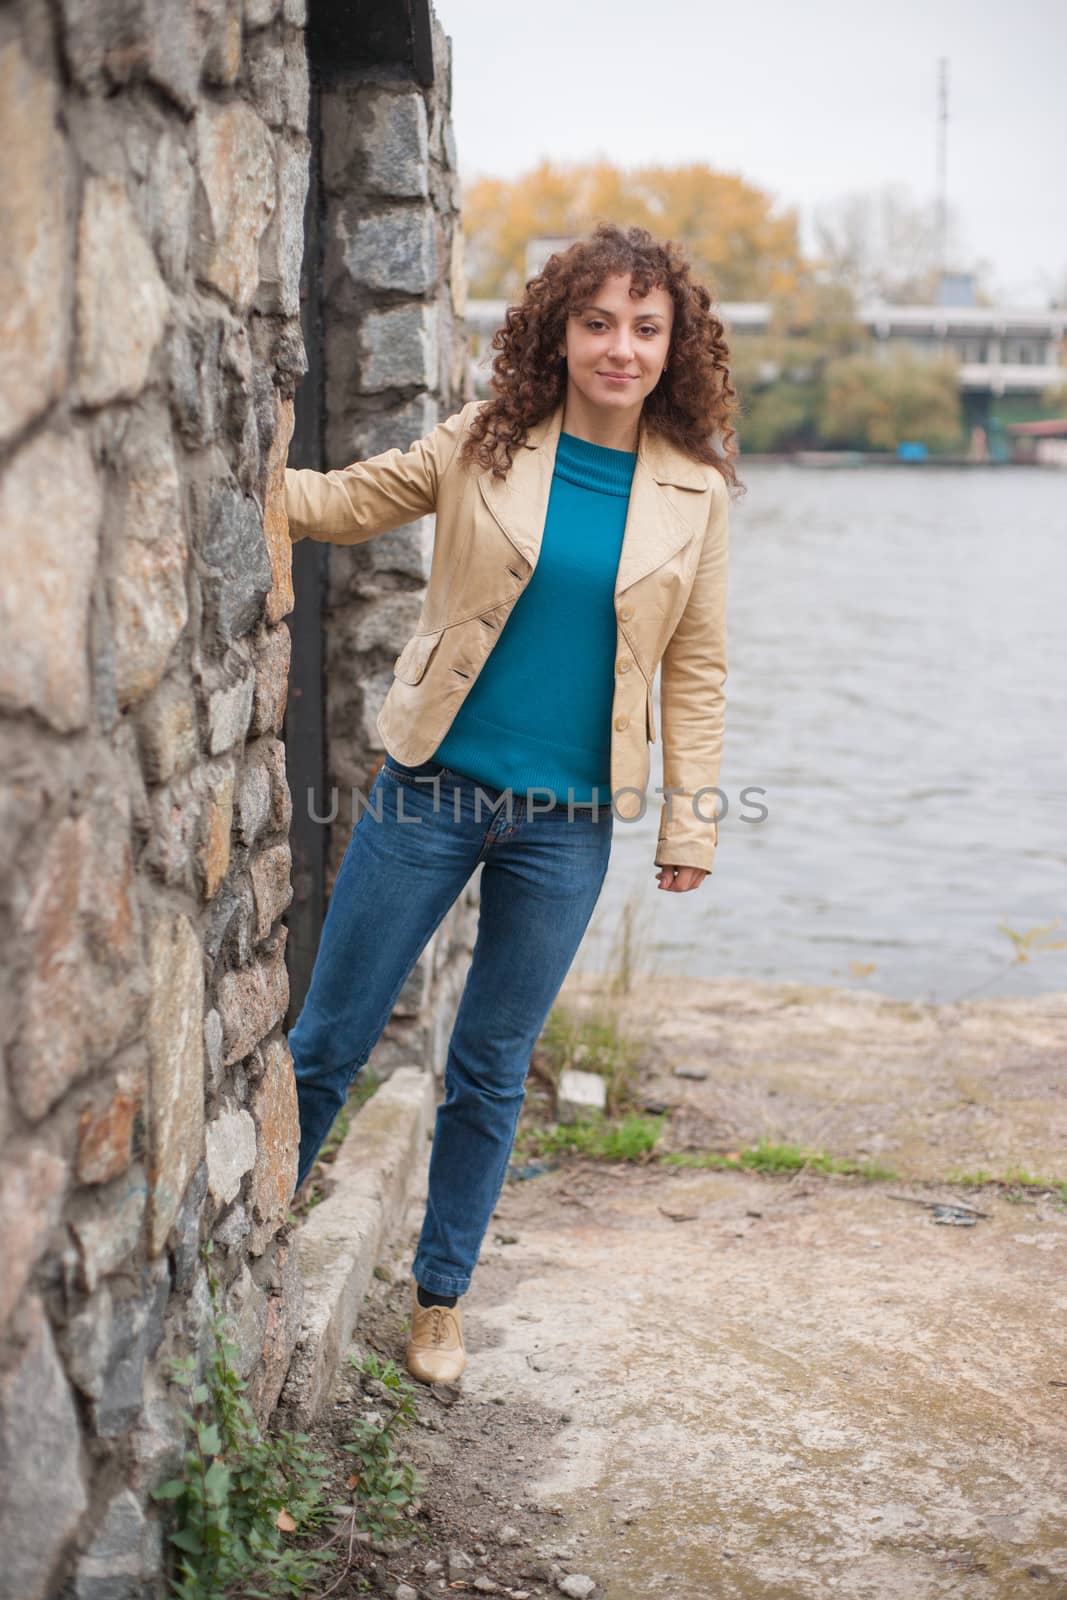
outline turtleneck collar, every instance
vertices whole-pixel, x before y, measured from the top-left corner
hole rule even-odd
[[[628,497],[638,452],[624,451],[595,444],[561,430],[555,458],[554,474],[571,483],[603,493]]]

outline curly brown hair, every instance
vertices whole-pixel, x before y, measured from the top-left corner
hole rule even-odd
[[[641,422],[663,435],[699,461],[717,468],[731,488],[740,486],[733,463],[738,451],[731,419],[739,404],[729,376],[729,352],[721,319],[715,314],[710,289],[691,279],[691,265],[680,245],[657,241],[646,228],[601,221],[590,234],[548,257],[540,273],[526,281],[523,303],[507,308],[504,324],[494,332],[489,347],[498,351],[491,364],[493,397],[478,409],[461,451],[460,461],[492,470],[494,476],[504,478],[530,427],[550,413],[566,393],[566,361],[557,354],[570,315],[577,313],[607,276],[631,274],[631,293],[644,297],[654,286],[668,290],[674,309],[668,367],[644,403]],[[718,432],[721,452],[711,441]]]

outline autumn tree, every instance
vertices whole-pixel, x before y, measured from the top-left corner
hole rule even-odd
[[[464,186],[463,215],[471,295],[476,298],[520,299],[525,279],[525,251],[530,238],[546,236],[579,237],[601,219],[647,227],[656,237],[674,239],[686,246],[697,276],[708,282],[720,300],[751,300],[791,294],[799,282],[803,268],[796,215],[790,211],[777,212],[769,194],[736,175],[719,172],[701,162],[675,167],[652,165],[625,171],[605,162],[559,164],[545,159],[533,170],[514,179],[482,177]]]

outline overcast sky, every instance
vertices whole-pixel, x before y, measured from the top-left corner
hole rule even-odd
[[[1063,0],[969,0],[900,0],[876,7],[867,0],[739,0],[727,9],[702,0],[503,0],[433,0],[453,47],[453,121],[463,182],[484,174],[514,176],[546,157],[562,162],[605,157],[620,166],[698,161],[739,174],[800,214],[803,243],[811,247],[811,209],[856,189],[902,184],[917,201],[933,203],[936,181],[937,60],[949,57],[948,200],[966,256],[989,262],[991,286],[1006,302],[1041,305],[1067,280],[1067,192],[1063,163],[1067,140],[1067,3]]]

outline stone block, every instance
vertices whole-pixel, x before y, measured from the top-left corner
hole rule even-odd
[[[233,768],[227,765],[211,769],[202,769],[201,778],[205,788],[196,851],[196,867],[201,896],[205,900],[211,900],[217,893],[229,870],[235,783]]]
[[[360,361],[357,376],[358,389],[364,393],[372,393],[398,387],[434,388],[438,373],[437,318],[434,307],[422,303],[369,312],[363,318],[359,328]]]
[[[202,106],[196,117],[198,165],[203,201],[199,218],[196,268],[199,279],[220,292],[239,312],[248,309],[259,280],[259,244],[276,205],[276,186],[273,139],[259,117],[245,103],[236,103]]]
[[[288,1007],[289,987],[284,955],[287,930],[282,927],[276,948],[250,968],[223,974],[218,984],[217,1005],[224,1026],[223,1065],[229,1066],[249,1055],[254,1048],[284,1017]]]
[[[154,784],[166,783],[177,774],[191,768],[199,753],[199,738],[195,697],[189,682],[175,674],[164,679],[153,693],[136,708],[135,722],[138,750],[144,776],[147,782]]]
[[[300,134],[305,133],[309,124],[310,92],[309,61],[303,34],[289,30],[285,42],[283,89],[283,98],[285,123],[290,130]],[[295,14],[302,8],[293,0],[288,0],[287,11]],[[287,21],[293,20],[287,14]]]
[[[205,1071],[209,1092],[215,1092],[221,1076],[223,1035],[222,1022],[219,1012],[214,1008],[207,1013],[204,1022]]]
[[[245,1109],[228,1109],[206,1125],[205,1134],[209,1192],[218,1206],[228,1205],[239,1193],[243,1177],[253,1166],[256,1156],[256,1129],[251,1115]]]
[[[148,1361],[158,1348],[164,1332],[164,1317],[170,1286],[165,1264],[157,1263],[156,1267],[143,1271],[137,1293],[119,1296],[113,1290],[108,1345],[97,1393],[92,1399],[91,1409],[95,1431],[103,1438],[114,1438],[126,1432],[137,1420],[143,1405],[145,1368]]]
[[[261,1358],[249,1384],[249,1400],[262,1426],[266,1424],[277,1405],[301,1330],[303,1309],[303,1286],[296,1249],[290,1242],[279,1248],[275,1264],[274,1282],[268,1299],[266,1321]]]
[[[193,448],[203,447],[217,437],[223,404],[221,363],[225,325],[219,317],[199,317],[178,325],[168,343],[170,396],[172,413],[181,438]]]
[[[59,1346],[69,1379],[88,1399],[98,1400],[102,1390],[104,1373],[112,1340],[113,1301],[110,1288],[106,1282],[88,1297],[75,1314],[69,1318],[59,1337]]]
[[[6,646],[0,657],[0,708],[9,711],[30,710],[62,734],[85,727],[90,713],[89,633],[90,601],[98,556],[102,495],[84,434],[43,433],[34,438],[15,456],[0,479],[0,525],[4,527],[6,581],[0,589],[0,627]]]
[[[52,1334],[40,1302],[33,1298],[24,1309],[28,1335],[18,1355],[0,1380],[0,1485],[0,1547],[3,1551],[3,1593],[19,1600],[44,1600],[53,1593],[52,1578],[64,1550],[89,1505],[82,1470],[79,1426],[73,1398],[59,1361]]]
[[[140,904],[135,894],[131,831],[131,805],[119,771],[115,770],[107,787],[102,786],[90,812],[91,841],[80,885],[79,908],[90,962],[83,1020],[84,1033],[91,1062],[110,1058],[119,1047],[138,1036],[148,1000],[148,977],[143,958]]]
[[[300,314],[300,283],[304,244],[304,217],[309,177],[309,144],[305,138],[297,148],[287,143],[279,145],[277,156],[277,205],[261,241],[259,271],[260,279],[256,297],[257,310],[294,317]]]
[[[229,88],[235,84],[240,73],[242,58],[242,9],[240,3],[224,0],[206,19],[205,40],[202,70],[204,81],[215,87]]]
[[[138,1165],[112,1183],[92,1190],[76,1197],[68,1213],[68,1225],[77,1247],[80,1284],[89,1294],[94,1293],[102,1280],[126,1264],[138,1245],[146,1210],[148,1187],[143,1170]]]
[[[292,864],[290,846],[287,842],[262,851],[253,858],[249,868],[256,911],[255,937],[260,941],[267,938],[275,922],[290,904],[294,895],[291,878]]]
[[[102,1102],[85,1106],[79,1117],[76,1171],[79,1182],[91,1185],[111,1182],[129,1168],[143,1131],[146,1087],[146,1075],[140,1065],[131,1063],[123,1069]]]
[[[20,1141],[7,1145],[0,1173],[0,1236],[3,1240],[4,1269],[0,1276],[0,1333],[23,1294],[35,1264],[47,1245],[52,1230],[58,1222],[67,1180],[67,1165],[58,1155],[38,1144]]]
[[[277,30],[259,32],[249,37],[246,64],[247,76],[252,99],[265,122],[273,129],[281,129],[286,122],[285,107],[285,56],[284,43]]]
[[[274,580],[262,522],[254,501],[242,494],[237,484],[218,482],[205,494],[197,496],[203,528],[200,546],[204,560],[214,570],[205,576],[204,583],[218,634],[226,644],[249,631],[261,617]]]
[[[429,205],[394,205],[372,215],[351,216],[351,208],[338,208],[336,216],[337,247],[344,268],[355,284],[374,290],[397,290],[420,296],[430,291],[438,278],[438,254],[434,215]]]
[[[287,778],[286,761],[286,747],[280,740],[270,738],[259,741],[248,753],[250,758],[262,763],[268,774],[271,786],[271,806],[269,820],[271,831],[288,832],[292,816],[292,799]]]
[[[606,1084],[602,1075],[574,1069],[566,1069],[561,1074],[558,1087],[556,1108],[558,1119],[562,1122],[574,1122],[586,1117],[604,1113],[607,1105]]]
[[[228,1295],[226,1309],[230,1322],[231,1336],[236,1347],[235,1367],[240,1377],[247,1378],[257,1366],[262,1355],[267,1325],[267,1292],[255,1282],[249,1269],[245,1263]]]
[[[76,83],[92,92],[109,91],[144,79],[155,84],[184,112],[189,113],[195,105],[201,58],[194,0],[128,0],[124,3],[99,4],[97,0],[61,0],[66,59]]]
[[[183,1443],[183,1428],[178,1413],[179,1399],[163,1378],[150,1367],[145,1375],[143,1407],[136,1424],[127,1437],[126,1445],[130,1462],[129,1486],[136,1494],[146,1494],[167,1479],[180,1474]]]
[[[222,885],[212,902],[208,925],[204,938],[204,952],[210,961],[223,960],[228,967],[248,965],[255,953],[254,931],[255,909],[251,887],[245,879],[231,876]]]
[[[216,1244],[229,1255],[237,1254],[242,1248],[250,1230],[251,1225],[245,1207],[238,1203],[230,1208],[214,1230],[213,1237]]]
[[[386,650],[395,655],[417,627],[422,607],[422,597],[419,593],[403,591],[385,595],[362,610],[350,633],[352,648],[360,654],[376,650]]]
[[[193,890],[193,855],[199,835],[203,798],[197,786],[197,773],[188,773],[180,776],[168,785],[152,793],[149,804],[150,824],[147,843],[142,856],[143,865],[154,873],[167,885]]]
[[[288,678],[291,658],[292,638],[288,625],[283,624],[263,629],[252,648],[256,671],[256,684],[252,719],[249,732],[254,737],[280,732],[283,725],[288,693]]]
[[[66,282],[68,177],[65,146],[57,125],[58,101],[54,80],[32,66],[16,37],[7,39],[0,50],[0,235],[5,245],[0,257],[0,339],[4,352],[4,381],[0,389],[0,442],[5,442],[37,415],[60,393],[66,381],[68,315]]]
[[[285,508],[285,470],[294,423],[294,404],[273,393],[271,398],[273,414],[272,442],[267,456],[263,529],[272,572],[272,586],[267,600],[266,615],[268,623],[276,624],[293,609],[295,601],[292,577],[292,547]]]
[[[159,428],[158,419],[143,418],[122,456],[126,474],[121,539],[108,587],[114,638],[116,694],[122,710],[148,695],[162,679],[174,648],[188,621],[186,578],[188,552],[183,522],[180,481],[167,430]]]
[[[165,279],[176,292],[184,289],[188,272],[194,196],[196,179],[192,164],[181,140],[170,133],[157,133],[152,142],[142,204],[146,227]]]
[[[26,954],[27,968],[20,994],[19,1024],[13,1056],[12,1086],[17,1104],[28,1119],[38,1121],[91,1066],[85,1030],[85,1012],[92,980],[79,909],[82,882],[92,841],[90,819],[85,815],[63,819],[48,844],[27,903],[19,922],[19,943]]]
[[[425,582],[429,580],[434,546],[434,518],[429,516],[377,536],[363,547],[367,555],[366,569],[369,575],[384,573],[402,574]]]
[[[264,1072],[252,1099],[252,1112],[258,1128],[257,1156],[248,1188],[248,1205],[253,1223],[248,1245],[251,1255],[260,1255],[286,1220],[296,1180],[299,1151],[299,1114],[292,1058],[287,1041],[283,1037],[269,1040],[263,1050]]]
[[[464,231],[461,219],[457,217],[453,222],[448,273],[448,281],[452,311],[456,320],[462,323],[467,311],[467,272]],[[469,351],[465,348],[461,351],[465,362]],[[468,343],[464,339],[463,346]]]
[[[255,671],[249,658],[236,651],[230,651],[220,671],[229,680],[208,693],[207,706],[208,753],[213,756],[225,751],[243,741],[251,720],[255,686]]]
[[[330,459],[345,463],[365,460],[393,448],[406,450],[417,440],[426,437],[440,420],[440,409],[436,400],[429,394],[421,394],[395,407],[386,409],[377,405],[366,416],[342,419],[330,425],[327,442],[327,449]]]
[[[265,827],[270,812],[271,798],[271,786],[269,773],[262,764],[256,763],[246,767],[240,776],[236,804],[236,822],[238,835],[242,843],[247,846],[253,845]]]
[[[150,1582],[162,1565],[161,1524],[148,1520],[131,1489],[123,1488],[106,1504],[95,1538],[77,1563],[72,1600],[143,1600]]]
[[[428,196],[427,173],[429,158],[428,128],[424,98],[417,90],[392,93],[384,89],[370,92],[362,84],[358,88],[338,87],[326,91],[322,98],[323,156],[323,182],[328,193],[346,197],[361,186],[370,194],[399,198]]]
[[[170,297],[121,180],[91,176],[87,178],[79,227],[76,284],[78,342],[78,386],[80,399],[85,405],[98,406],[115,400],[135,398],[145,387],[152,359],[165,331],[170,311]]]
[[[203,1214],[208,1184],[206,1159],[200,1162],[187,1188],[172,1232],[169,1258],[171,1263],[174,1293],[180,1296],[188,1293],[202,1271],[200,1251]]]
[[[204,1125],[204,1083],[203,1060],[204,982],[200,941],[187,916],[159,909],[150,927],[149,958],[152,986],[147,1031],[149,1049],[150,1244],[151,1254],[161,1253],[187,1187],[201,1157]]]

